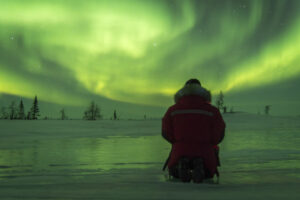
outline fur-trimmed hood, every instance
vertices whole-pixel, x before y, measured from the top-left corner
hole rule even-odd
[[[202,98],[208,102],[211,102],[211,95],[210,91],[202,87],[198,84],[189,84],[187,85],[186,85],[182,88],[174,95],[174,100],[176,104],[181,98],[185,96],[194,95],[204,97]]]

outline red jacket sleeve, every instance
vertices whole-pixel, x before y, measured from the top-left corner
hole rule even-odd
[[[169,143],[173,143],[174,141],[173,128],[172,123],[171,112],[169,108],[168,110],[165,114],[162,120],[162,134],[163,138],[167,140]]]
[[[219,111],[219,110],[216,109],[216,111],[214,115],[214,119],[212,130],[212,135],[211,140],[212,138],[212,144],[215,145],[219,144],[223,139],[225,135],[225,126],[226,126],[224,121]]]

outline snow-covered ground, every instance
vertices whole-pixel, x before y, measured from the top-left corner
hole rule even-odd
[[[221,176],[218,184],[200,184],[173,182],[167,182],[161,169],[171,146],[160,137],[161,124],[160,120],[136,121],[83,121],[79,120],[61,121],[44,120],[34,121],[0,121],[0,200],[19,199],[59,199],[63,200],[78,199],[178,199],[300,199],[300,118],[292,117],[275,117],[244,114],[228,114],[224,116],[227,126],[226,135],[221,147],[221,160],[222,166],[220,170]]]

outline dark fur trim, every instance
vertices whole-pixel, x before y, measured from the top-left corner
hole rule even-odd
[[[182,97],[191,95],[195,95],[203,97],[206,101],[211,102],[211,95],[210,91],[202,87],[198,84],[190,84],[186,85],[175,94],[174,97],[175,103],[177,103]]]

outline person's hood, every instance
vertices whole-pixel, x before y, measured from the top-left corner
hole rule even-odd
[[[202,87],[201,85],[197,84],[190,84],[186,85],[182,88],[174,95],[174,100],[176,104],[182,97],[187,96],[193,95],[202,97],[205,101],[210,102],[211,102],[211,95],[210,91]]]

